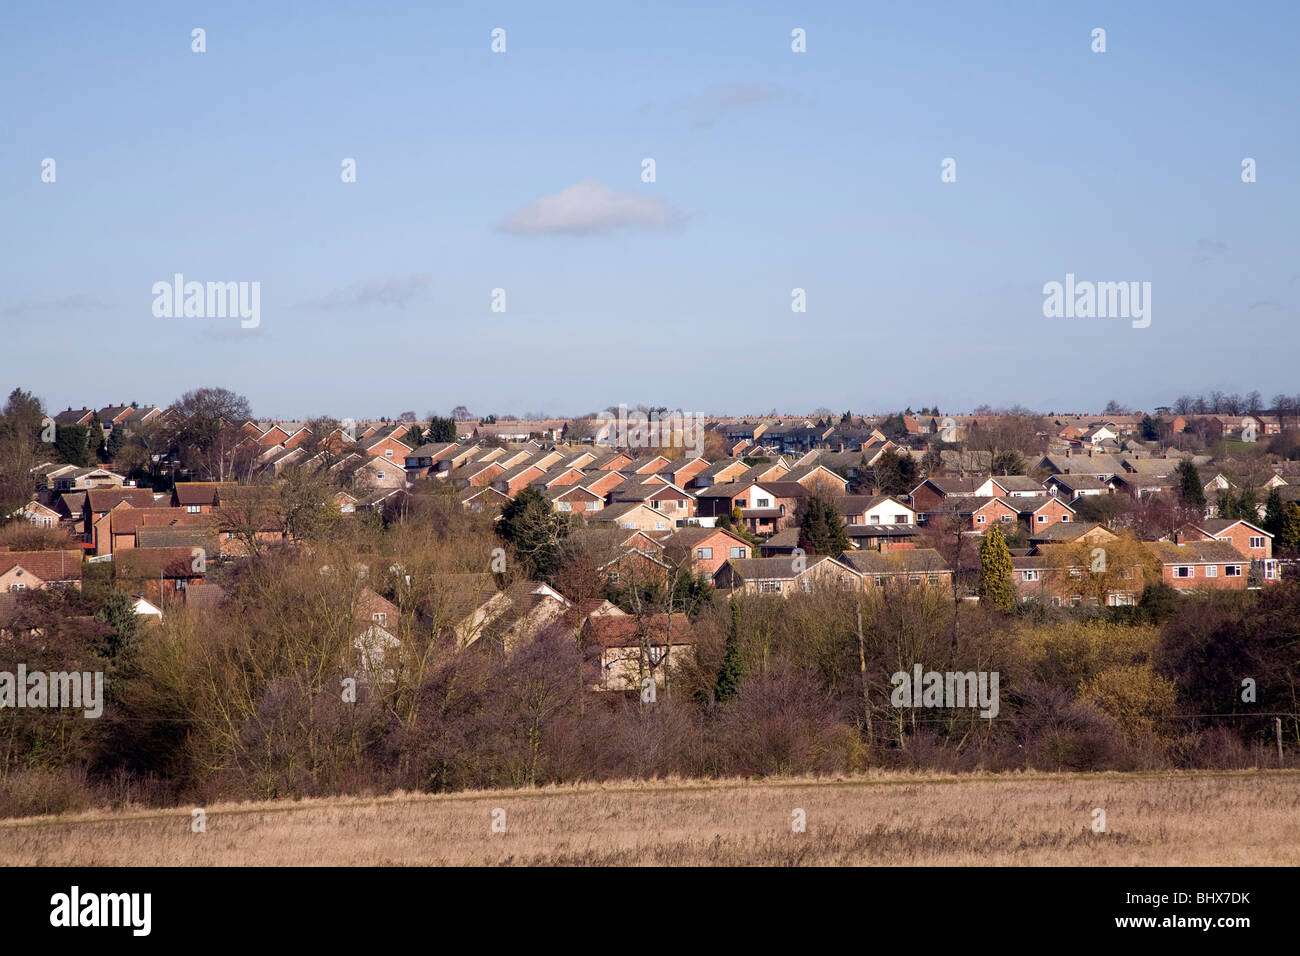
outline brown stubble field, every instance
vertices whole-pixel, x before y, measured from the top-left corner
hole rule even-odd
[[[1300,771],[1103,774],[927,775],[879,774],[848,778],[747,781],[670,781],[438,795],[403,795],[211,806],[206,809],[206,832],[192,833],[192,810],[102,812],[0,821],[0,865],[994,865],[1104,866],[1127,865],[1300,865]],[[1106,811],[1106,833],[1093,832],[1094,808]],[[504,809],[505,832],[493,832],[493,812]],[[793,832],[796,808],[806,814],[806,832]]]

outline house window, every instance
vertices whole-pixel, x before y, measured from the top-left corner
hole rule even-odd
[[[1068,523],[1070,520],[1070,515],[1066,514],[1061,516],[1060,521],[1063,523]]]
[[[927,583],[932,586],[938,585],[940,581],[939,575],[935,574],[931,574],[927,576]]]
[[[1014,516],[1010,514],[1005,514],[1005,513],[1000,516],[1000,521],[1004,522],[1008,522],[1012,520]]]
[[[755,508],[767,508],[771,506],[771,499],[767,498],[757,498],[755,504]]]
[[[380,471],[378,472],[377,473],[377,479],[381,480],[385,478],[385,472],[381,471]]]
[[[1037,523],[1046,523],[1048,519],[1046,515],[1040,515],[1042,514],[1036,516]]]
[[[387,627],[387,616],[386,612],[376,612],[372,614],[372,621],[382,627]]]
[[[803,591],[807,593],[811,593],[812,589],[812,582],[810,578],[805,577],[801,582],[802,587]]]
[[[983,515],[977,515],[975,520],[977,524],[982,524],[986,523],[986,517]]]
[[[558,511],[571,511],[571,504],[568,502],[557,502],[556,506]]]
[[[1081,569],[1070,569],[1069,574],[1070,579],[1076,579],[1081,578]]]
[[[1242,570],[1240,565],[1225,565],[1224,572],[1226,577],[1234,577],[1241,576]]]
[[[871,524],[880,524],[881,520],[879,515],[871,515]]]
[[[598,510],[598,502],[594,501],[588,501],[585,505],[585,510],[589,511],[593,511]]]
[[[655,530],[666,530],[666,522],[662,521],[655,521]]]
[[[758,585],[759,593],[780,593],[781,587],[779,580],[759,580]]]
[[[884,575],[874,575],[874,585],[877,587],[884,587]]]
[[[393,456],[393,452],[391,449],[387,449],[386,451],[385,449],[385,457],[391,458]]]
[[[26,590],[27,586],[23,583],[14,583],[10,585],[9,590],[12,592],[16,592]]]
[[[743,509],[747,507],[746,499],[739,499],[735,501],[735,506]]]
[[[1192,578],[1194,575],[1194,569],[1189,566],[1179,566],[1174,568],[1174,577],[1179,578]]]
[[[1251,549],[1263,549],[1265,546],[1265,538],[1262,536],[1249,536],[1248,547]]]
[[[745,559],[747,553],[747,549],[741,545],[740,547],[731,547],[729,556],[733,558]]]
[[[862,519],[860,515],[855,515],[850,516],[849,525],[862,525]]]
[[[1036,570],[1026,570],[1022,572],[1022,577],[1024,581],[1037,581],[1039,578],[1039,572]]]
[[[712,559],[713,556],[711,547],[701,547],[696,550],[697,559],[704,560]]]
[[[1051,606],[1056,607],[1061,607],[1061,600],[1059,596],[1053,596],[1051,600]]]
[[[904,525],[909,523],[907,514],[896,514],[895,517],[895,523],[897,524]]]
[[[1218,569],[1217,566],[1210,565],[1205,567],[1205,577],[1210,578],[1217,577],[1217,573]]]
[[[921,583],[921,577],[918,573],[913,575],[909,575],[909,584],[913,585],[917,585]]]
[[[660,502],[657,500],[651,500],[647,503],[655,510],[660,510]]]
[[[186,507],[187,513],[201,513],[201,506],[197,505],[190,505]]]
[[[1107,603],[1110,606],[1132,606],[1134,603],[1134,595],[1130,592],[1112,592],[1108,594]]]
[[[1082,600],[1081,595],[1073,595],[1070,599],[1070,606],[1075,607],[1079,606]]]

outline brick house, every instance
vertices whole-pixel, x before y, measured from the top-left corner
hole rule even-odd
[[[1255,525],[1242,519],[1222,519],[1216,518],[1203,521],[1196,525],[1188,525],[1174,533],[1173,540],[1175,544],[1199,540],[1206,541],[1213,540],[1229,542],[1240,555],[1254,562],[1259,562],[1258,569],[1263,580],[1273,582],[1280,580],[1280,568],[1278,562],[1272,559],[1273,536]]]
[[[0,593],[63,587],[81,588],[83,568],[82,553],[77,549],[59,549],[42,551],[0,551]]]
[[[724,529],[696,527],[686,527],[664,539],[663,546],[668,557],[674,561],[688,561],[693,571],[704,575],[712,584],[716,571],[730,559],[745,560],[752,556],[752,547],[747,541]]]
[[[1147,542],[1146,546],[1161,564],[1163,582],[1180,591],[1203,589],[1246,589],[1248,585],[1249,560],[1229,541],[1205,540],[1177,544],[1170,542]]]

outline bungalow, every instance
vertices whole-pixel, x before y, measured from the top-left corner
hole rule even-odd
[[[62,472],[52,479],[52,489],[57,492],[80,490],[119,488],[126,486],[126,480],[123,476],[103,468],[95,467],[85,467]]]
[[[776,595],[787,597],[793,594],[824,588],[843,590],[856,590],[862,587],[862,575],[852,566],[829,556],[750,558],[749,560],[731,559],[714,574],[715,585],[720,589],[752,595]]]
[[[926,548],[915,548],[888,552],[866,551],[845,552],[840,558],[860,574],[865,588],[881,588],[892,585],[939,587],[951,592],[952,586],[952,571],[937,550]]]
[[[83,568],[82,553],[72,548],[42,551],[0,551],[0,593],[63,587],[81,588]]]
[[[914,547],[914,542],[920,532],[920,528],[915,524],[899,525],[891,524],[851,525],[845,528],[854,549],[882,551],[898,550]]]
[[[760,544],[759,551],[759,556],[765,558],[793,555],[800,546],[801,532],[798,527],[789,527],[769,537]]]

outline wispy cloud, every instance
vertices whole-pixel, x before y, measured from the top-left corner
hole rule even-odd
[[[0,308],[0,316],[15,317],[48,312],[91,311],[105,311],[112,307],[109,304],[89,293],[78,293],[50,300],[20,301]]]
[[[1252,310],[1265,308],[1276,309],[1281,309],[1281,302],[1276,299],[1268,299],[1250,302],[1248,308]]]
[[[1207,263],[1221,258],[1227,254],[1229,247],[1224,241],[1201,238],[1196,242],[1196,254],[1195,258],[1198,263]]]
[[[793,98],[792,92],[776,85],[762,83],[724,85],[712,88],[700,96],[685,103],[682,107],[691,115],[691,128],[696,130],[711,129],[727,116],[738,111],[789,101]]]
[[[503,220],[498,227],[503,231],[519,235],[560,235],[583,236],[607,234],[626,228],[667,229],[681,221],[681,217],[664,201],[653,196],[632,192],[619,192],[597,179],[586,179],[555,193],[530,202]]]
[[[333,311],[377,306],[403,308],[424,293],[432,277],[426,274],[407,275],[365,280],[295,304],[294,308]]]

